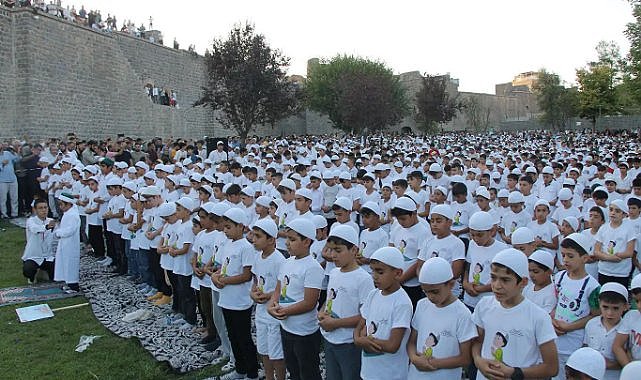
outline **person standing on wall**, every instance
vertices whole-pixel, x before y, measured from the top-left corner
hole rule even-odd
[[[19,157],[12,146],[7,144],[2,144],[2,148],[0,154],[0,214],[2,218],[16,217],[18,214],[18,183],[14,168],[14,164],[19,160]],[[10,204],[10,214],[7,206],[7,195],[9,196]]]

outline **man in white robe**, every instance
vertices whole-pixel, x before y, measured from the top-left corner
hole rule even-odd
[[[80,250],[80,217],[75,202],[76,201],[72,194],[64,192],[58,196],[60,210],[63,214],[59,226],[54,230],[54,234],[59,240],[56,252],[54,281],[63,281],[67,284],[62,289],[68,293],[79,292],[79,272]]]

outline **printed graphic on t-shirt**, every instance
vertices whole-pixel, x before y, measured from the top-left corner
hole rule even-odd
[[[508,342],[508,335],[501,332],[497,332],[494,337],[491,349],[491,352],[495,360],[501,362],[503,361],[503,349],[507,346]]]
[[[512,233],[516,230],[517,226],[517,222],[515,221],[513,221],[511,222],[510,233]]]
[[[476,263],[474,266],[472,277],[473,279],[473,283],[477,285],[480,285],[480,281],[481,273],[482,273],[484,269],[484,265],[480,263]]]
[[[198,250],[197,260],[196,264],[198,268],[204,267],[203,266],[203,262],[202,258],[204,253],[203,247],[199,247]]]
[[[257,284],[257,288],[262,292],[264,291],[265,279],[263,276],[258,276],[257,280],[256,278]]]
[[[384,320],[377,323],[374,321],[370,321],[367,326],[367,336],[370,337],[376,337],[375,335],[379,329],[380,325],[388,322]],[[378,356],[383,355],[383,353],[372,353],[365,351],[363,351],[363,356],[367,357]]]
[[[230,257],[226,257],[224,262],[222,266],[221,273],[221,274],[223,277],[227,276],[227,269],[230,263]]]
[[[287,213],[283,213],[283,215],[280,220],[279,227],[280,228],[285,228],[286,224],[285,223],[287,217]]]
[[[459,226],[461,225],[460,220],[461,215],[462,215],[461,211],[457,211],[454,217],[453,222],[453,226]]]
[[[435,250],[431,252],[430,257],[430,258],[439,257],[439,252],[436,250]]]
[[[401,240],[398,247],[401,253],[404,255],[404,252],[407,245],[407,242],[405,240]],[[407,257],[404,256],[404,257],[407,261]]]
[[[330,288],[327,293],[326,312],[333,318],[339,318],[339,316],[335,313],[334,313],[332,309],[333,303],[336,298],[338,294],[338,290],[334,288]]]
[[[613,255],[614,255],[615,251],[614,250],[616,246],[616,241],[609,241],[607,248],[607,250],[608,254]]]
[[[440,336],[435,335],[435,334],[430,332],[427,337],[422,349],[423,355],[427,358],[431,358],[433,354],[433,348],[438,344]]]
[[[358,254],[361,258],[362,257],[365,249],[366,249],[367,243],[368,242],[362,241],[360,245],[361,245],[360,250],[359,248]]]
[[[281,284],[281,293],[279,298],[279,302],[282,303],[291,303],[295,302],[293,299],[287,296],[287,288],[290,282],[290,277],[287,275],[285,275]]]

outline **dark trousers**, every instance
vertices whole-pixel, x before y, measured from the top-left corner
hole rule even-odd
[[[51,282],[54,278],[54,269],[55,265],[54,262],[44,261],[40,266],[35,261],[31,260],[25,260],[23,263],[23,275],[31,281],[33,282],[37,273],[38,269],[43,269],[48,275]]]
[[[86,229],[87,224],[86,219],[87,221],[87,216],[85,215],[80,215],[81,224],[80,229],[80,242],[86,244],[88,241],[88,237],[86,232],[87,228]]]
[[[242,375],[245,375],[250,378],[254,378],[258,377],[258,366],[257,351],[251,336],[251,314],[252,308],[244,310],[231,310],[222,308],[223,315],[227,328],[227,332],[235,359],[236,372]]]
[[[98,257],[105,257],[105,247],[102,230],[102,225],[93,225],[89,224],[89,243],[92,247],[94,251],[94,255]]]
[[[425,297],[425,295],[422,290],[420,286],[403,286],[401,287],[405,290],[412,302],[414,311],[416,308],[417,302],[421,299]]]
[[[161,292],[166,296],[172,296],[172,289],[167,283],[165,279],[165,274],[164,270],[160,267],[160,256],[155,248],[153,248],[148,251],[149,253],[148,257],[149,261],[149,268],[153,276],[154,288]]]
[[[191,283],[191,275],[186,276],[178,274],[173,274],[175,280],[174,297],[179,299],[178,310],[183,315],[183,319],[190,324],[195,325],[197,321],[196,312],[196,303],[197,303],[195,291],[190,285]],[[175,296],[179,294],[179,298]]]
[[[125,245],[123,240],[120,234],[115,233],[107,231],[108,240],[108,255],[109,253],[109,244],[113,244],[112,245],[112,251],[113,256],[109,256],[113,259],[113,265],[115,265],[116,269],[119,274],[127,274],[127,259],[125,253]],[[111,239],[111,243],[109,241]]]
[[[169,280],[173,295],[172,302],[172,311],[175,313],[179,313],[181,312],[180,305],[180,298],[181,294],[177,289],[176,277],[173,272],[169,270],[165,270],[166,275]]]
[[[291,380],[321,380],[320,367],[320,360],[319,356],[320,348],[321,335],[319,330],[307,336],[302,336],[290,333],[281,328],[281,336],[283,351],[287,369],[289,371]]]
[[[598,281],[600,285],[604,285],[605,283],[612,282],[618,283],[622,285],[627,289],[629,288],[630,284],[630,278],[629,276],[625,277],[620,277],[610,276],[599,273],[598,274]]]
[[[17,177],[18,189],[18,215],[13,215],[16,216],[21,215],[26,212],[31,212],[31,203],[33,200],[33,194],[30,186],[29,185],[29,176],[24,176],[22,177]]]
[[[214,337],[214,338],[218,336],[218,333],[213,320],[213,315],[212,292],[211,288],[200,286],[198,294],[199,301],[198,306],[202,319],[207,330],[207,336]]]

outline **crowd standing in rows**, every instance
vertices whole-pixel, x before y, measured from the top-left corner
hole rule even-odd
[[[31,145],[31,155],[17,155],[26,148],[18,141],[6,147],[0,159],[6,169],[32,155],[36,165],[33,213],[27,223],[27,244],[23,258],[25,276],[32,282],[38,267],[49,273],[70,292],[78,291],[80,243],[110,271],[128,277],[155,306],[172,305],[166,323],[179,329],[202,329],[202,344],[216,353],[216,364],[225,363],[223,379],[257,379],[260,357],[266,378],[321,379],[319,352],[324,349],[327,379],[418,379],[497,378],[614,379],[638,376],[641,357],[641,312],[634,308],[641,300],[640,248],[641,244],[641,148],[634,134],[524,132],[516,134],[448,134],[427,138],[380,135],[361,138],[327,136],[251,139],[245,147],[220,143],[208,153],[202,141],[150,142],[144,150],[142,141],[123,138],[103,144],[79,141],[74,136],[48,146]],[[7,217],[6,196],[9,188],[2,187],[2,214]],[[59,240],[55,253],[49,242]],[[0,171],[0,186],[8,182]],[[250,335],[255,326],[256,345]]]

